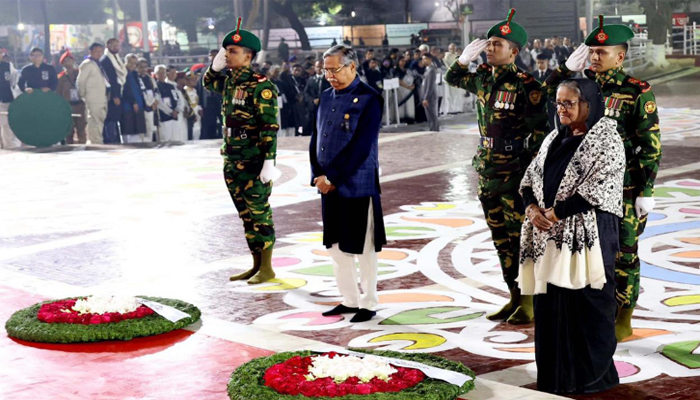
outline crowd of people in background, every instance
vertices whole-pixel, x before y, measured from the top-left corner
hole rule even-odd
[[[46,61],[43,51],[37,47],[31,50],[29,64],[18,70],[6,60],[0,59],[0,111],[7,111],[9,103],[21,93],[36,90],[55,91],[70,103],[74,117],[74,130],[65,138],[64,143],[85,143],[89,140],[93,144],[139,143],[157,141],[179,141],[221,138],[221,96],[203,88],[202,76],[208,65],[203,63],[182,70],[166,65],[150,66],[148,60],[130,52],[123,56],[120,41],[112,38],[105,45],[93,43],[84,59],[78,61],[69,50],[63,51],[59,60],[59,71]],[[460,113],[473,110],[473,100],[467,92],[445,85],[442,78],[447,69],[461,54],[462,49],[452,42],[446,49],[410,40],[413,46],[403,50],[388,47],[359,49],[360,61],[357,72],[361,79],[390,100],[390,119],[409,124],[427,122],[430,130],[439,131],[437,120],[440,115]],[[314,128],[321,93],[330,87],[322,72],[323,61],[312,55],[299,59],[282,38],[277,53],[278,64],[267,61],[252,64],[254,71],[264,74],[278,87],[280,136],[309,136]],[[522,47],[515,64],[541,82],[575,50],[570,39],[555,37],[535,40]],[[5,114],[0,114],[1,148],[19,147],[21,143],[12,134]],[[383,90],[384,80],[398,78],[399,87],[395,92]],[[487,59],[483,53],[469,68],[473,70]],[[177,46],[167,43],[168,54],[177,54]],[[214,49],[209,54],[210,63],[218,50]],[[394,111],[394,100],[398,106],[398,116]],[[0,49],[0,55],[4,57],[7,53]]]

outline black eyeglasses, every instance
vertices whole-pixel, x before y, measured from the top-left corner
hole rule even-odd
[[[557,109],[559,109],[563,108],[567,110],[569,110],[576,104],[580,102],[581,101],[577,100],[575,101],[571,101],[555,102],[555,105]]]

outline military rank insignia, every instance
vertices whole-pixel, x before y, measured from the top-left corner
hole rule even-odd
[[[514,105],[516,98],[517,93],[513,92],[498,91],[496,94],[496,101],[494,105],[496,109],[512,110],[515,108]]]
[[[622,107],[622,100],[612,97],[605,97],[605,110],[604,115],[612,117],[620,117],[620,110]]]
[[[246,91],[240,88],[236,88],[236,89],[232,102],[235,105],[244,105],[245,103],[245,99],[247,95]]]

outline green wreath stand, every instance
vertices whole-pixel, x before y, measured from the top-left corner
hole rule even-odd
[[[137,296],[145,299],[155,301],[173,307],[190,315],[190,316],[174,323],[155,313],[142,318],[125,320],[115,323],[109,323],[90,325],[62,323],[47,323],[40,321],[37,317],[38,311],[43,304],[55,302],[56,300],[39,303],[14,313],[5,324],[6,331],[10,337],[27,341],[49,343],[78,343],[113,340],[130,340],[134,338],[161,334],[185,327],[199,320],[202,312],[193,305],[179,300],[155,297]]]
[[[283,395],[271,388],[265,386],[263,377],[266,370],[270,367],[296,356],[304,357],[314,355],[312,351],[295,351],[275,354],[271,356],[254,359],[242,365],[233,372],[227,386],[228,396],[233,400],[299,400],[305,398],[304,396]],[[340,397],[309,397],[309,399],[320,400],[453,400],[474,388],[474,380],[467,381],[463,386],[459,387],[440,380],[430,378],[426,376],[424,380],[412,387],[399,392],[358,395],[354,394]],[[402,359],[421,363],[435,367],[461,373],[475,378],[474,372],[460,363],[455,362],[431,354],[419,353],[404,353],[389,351],[358,349],[351,349],[354,351],[392,358]]]

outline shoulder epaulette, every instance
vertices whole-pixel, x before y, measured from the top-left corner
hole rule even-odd
[[[648,82],[640,80],[630,76],[627,76],[626,82],[630,83],[631,84],[640,88],[642,93],[645,93],[651,90],[651,86]]]

